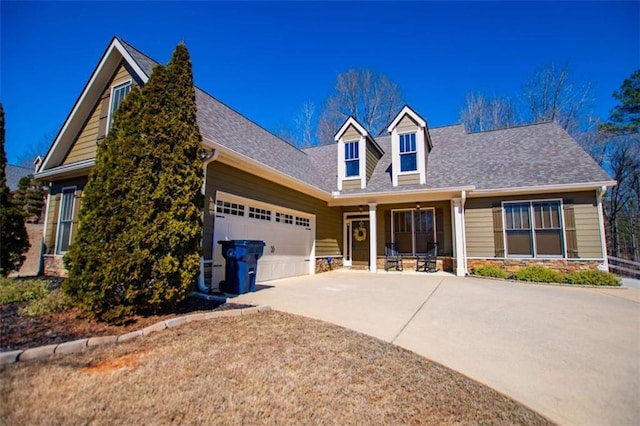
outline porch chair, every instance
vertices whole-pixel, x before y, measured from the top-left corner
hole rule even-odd
[[[395,269],[398,271],[403,271],[403,266],[402,262],[403,258],[402,255],[398,253],[397,247],[395,243],[385,243],[385,271],[389,270],[390,266],[395,265]]]
[[[437,272],[437,249],[438,245],[437,242],[433,242],[433,247],[424,254],[417,254],[416,259],[416,271],[431,272]]]

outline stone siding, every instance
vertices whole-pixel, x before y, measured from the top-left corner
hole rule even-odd
[[[467,270],[471,273],[474,268],[488,264],[497,266],[505,270],[510,273],[517,273],[521,268],[529,266],[539,265],[565,273],[569,273],[580,270],[595,270],[602,261],[596,260],[564,259],[469,259],[467,262]]]
[[[328,262],[327,257],[317,257],[315,263],[315,273],[320,273],[332,270],[339,269],[343,267],[343,257],[334,257],[330,258],[332,262]]]
[[[438,257],[436,261],[437,269],[441,271],[451,272],[455,272],[455,258],[451,257]],[[416,266],[416,258],[411,256],[407,256],[409,257],[404,257],[402,262],[404,270],[415,270]],[[383,256],[377,258],[377,266],[378,270],[384,271],[385,261],[385,257]],[[393,266],[390,270],[394,270]]]
[[[63,277],[67,277],[68,275],[66,268],[64,267],[63,258],[62,256],[45,255],[43,257],[44,263],[44,275],[49,276]]]

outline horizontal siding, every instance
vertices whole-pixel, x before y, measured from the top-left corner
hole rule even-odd
[[[101,115],[104,115],[102,100],[110,97],[112,87],[128,80],[133,80],[131,75],[123,63],[122,63],[114,74],[114,76],[103,92],[99,100],[94,107],[89,117],[85,123],[76,140],[72,145],[66,157],[63,162],[64,165],[94,158],[96,154],[100,120]],[[110,102],[104,102],[104,107],[109,108]]]
[[[420,174],[418,173],[414,173],[416,174],[412,174],[398,175],[398,185],[420,184]]]
[[[358,131],[353,125],[350,125],[343,135],[342,138],[343,141],[350,141],[359,140],[362,136]]]
[[[478,199],[474,198],[468,199],[465,206],[465,229],[467,244],[467,256],[472,257],[495,257],[495,251],[493,233],[492,205],[504,201],[534,201],[538,199],[559,199],[571,201],[574,205],[578,254],[580,258],[601,258],[601,249],[600,232],[597,208],[595,204],[595,192],[576,192],[578,193],[530,195],[514,196],[501,198],[495,197]]]
[[[215,197],[216,191],[222,191],[235,195],[307,213],[316,215],[316,256],[332,256],[341,255],[342,239],[342,209],[329,207],[326,202],[247,173],[219,162],[212,162],[207,169],[207,173],[204,220],[203,250],[205,258],[210,259],[212,255],[212,241],[215,216]]]
[[[574,199],[574,210],[577,242],[578,254],[579,258],[602,258],[602,251],[597,207],[592,204],[582,203],[578,204]]]
[[[60,194],[50,195],[48,211],[46,212],[47,218],[47,226],[44,237],[45,250],[44,253],[47,254],[54,254],[55,241],[58,219],[60,198]]]
[[[368,183],[376,167],[381,156],[380,152],[374,147],[373,142],[367,141],[366,166],[366,182]]]
[[[467,256],[474,257],[495,257],[495,252],[493,230],[493,219],[491,205],[487,206],[483,202],[481,208],[474,206],[479,200],[468,200],[465,212],[465,231],[467,246]]]
[[[415,132],[417,131],[419,127],[417,123],[407,115],[405,115],[400,121],[396,127],[398,133]]]
[[[349,180],[343,180],[342,184],[342,188],[343,190],[354,189],[360,189],[361,187],[361,179],[351,179]]]

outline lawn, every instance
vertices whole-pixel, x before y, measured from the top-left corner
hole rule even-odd
[[[249,316],[220,318],[210,321],[191,323],[127,343],[95,348],[83,353],[9,365],[0,368],[0,424],[164,424],[168,423],[273,424],[550,424],[546,419],[495,391],[404,349],[352,331],[311,319],[272,311]]]

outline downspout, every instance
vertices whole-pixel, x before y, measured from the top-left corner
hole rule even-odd
[[[202,195],[206,197],[207,169],[209,164],[213,162],[217,159],[219,155],[219,151],[216,149],[209,151],[205,150],[201,155],[202,162],[203,168],[203,182],[201,190]],[[204,257],[201,257],[200,268],[200,272],[198,280],[198,290],[203,293],[208,294],[211,289],[209,285],[205,282],[204,261]],[[205,215],[204,208],[206,207],[203,207],[202,215],[203,229],[201,237],[201,241],[205,240],[204,239],[204,219]]]
[[[600,227],[600,231],[601,247],[603,259],[603,265],[606,271],[609,271],[607,248],[606,235],[604,221],[604,215],[603,210],[602,201],[607,189],[605,185],[599,187],[596,191],[597,209],[598,218]]]

